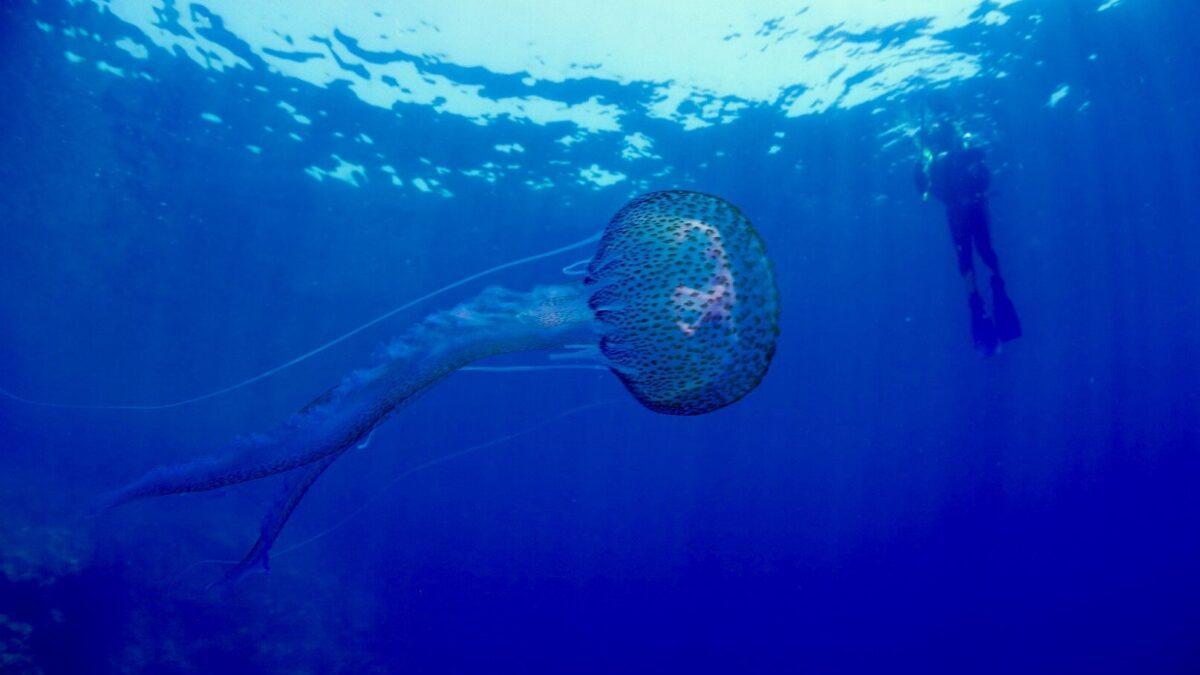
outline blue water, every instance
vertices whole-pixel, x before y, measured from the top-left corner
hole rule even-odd
[[[211,399],[158,411],[69,409],[0,399],[0,672],[561,673],[1200,673],[1200,422],[1200,126],[1199,11],[1189,2],[1070,0],[967,2],[958,19],[889,18],[867,31],[838,22],[838,12],[871,17],[868,3],[806,2],[738,38],[787,46],[789,21],[806,21],[825,46],[795,64],[797,86],[776,89],[765,64],[695,85],[685,102],[656,113],[668,79],[686,88],[697,75],[666,56],[630,17],[628,42],[586,43],[594,58],[539,75],[537,50],[498,28],[494,46],[466,39],[414,10],[380,5],[387,28],[364,28],[347,18],[373,3],[343,2],[310,20],[280,18],[275,38],[223,3],[13,1],[0,8],[0,387],[27,400],[82,405],[155,405],[201,396],[275,367],[406,301],[479,270],[590,237],[632,196],[653,189],[700,189],[735,202],[760,230],[776,270],[782,309],[778,351],[764,382],[741,402],[704,417],[651,414],[604,370],[465,372],[451,376],[341,459],[315,485],[278,541],[270,570],[223,592],[204,591],[223,566],[251,546],[278,479],[138,502],[90,518],[92,500],[155,466],[203,457],[235,436],[270,428],[357,367],[407,326],[494,283],[515,289],[568,281],[561,268],[589,255],[586,249],[506,270],[410,309],[274,376]],[[941,209],[914,193],[912,133],[929,102],[949,109],[978,137],[992,167],[993,235],[1026,335],[987,359],[972,349],[966,303]],[[834,96],[806,110],[788,106],[818,85],[846,58]],[[411,65],[420,75],[394,86],[382,79],[387,69]],[[433,35],[424,51],[372,42]],[[504,358],[489,365],[546,365],[544,354]],[[442,83],[422,100],[403,99],[429,81]]]

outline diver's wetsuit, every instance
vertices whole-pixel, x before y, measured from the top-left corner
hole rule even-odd
[[[986,191],[990,183],[990,172],[983,160],[983,152],[976,148],[939,153],[926,168],[924,164],[918,165],[917,180],[919,192],[931,194],[945,204],[948,223],[958,255],[959,273],[965,276],[973,271],[973,244],[982,261],[995,273],[999,274],[997,257],[991,244]]]
[[[1021,333],[1019,321],[1005,291],[1004,282],[1000,274],[998,259],[991,242],[986,192],[990,183],[990,174],[981,149],[960,146],[938,152],[929,161],[917,163],[915,178],[918,191],[923,194],[931,194],[945,205],[947,221],[957,254],[959,272],[968,282],[969,303],[972,313],[972,329],[976,344],[980,349],[989,354],[995,350],[998,340],[1008,341],[1019,337]],[[986,316],[982,299],[975,284],[974,252],[992,271],[993,306],[994,322]]]

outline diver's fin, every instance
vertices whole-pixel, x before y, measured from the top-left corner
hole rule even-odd
[[[996,352],[998,345],[996,327],[992,320],[985,313],[982,299],[978,292],[972,292],[969,298],[969,302],[971,313],[971,323],[972,335],[975,347],[986,356],[991,356]]]
[[[995,320],[996,331],[998,339],[1005,342],[1017,339],[1022,335],[1021,325],[1011,299],[1007,295],[1003,279],[998,275],[992,275],[991,282],[993,294],[993,313]]]
[[[289,474],[276,501],[265,516],[261,524],[259,538],[239,563],[227,571],[219,583],[226,586],[234,585],[256,568],[261,566],[265,572],[269,569],[269,551],[288,520],[308,490],[319,477],[340,455],[339,453],[324,458]]]

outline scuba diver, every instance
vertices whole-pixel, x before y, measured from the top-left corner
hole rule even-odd
[[[1014,307],[1007,294],[996,254],[991,243],[987,197],[990,175],[982,149],[969,145],[968,138],[951,120],[943,118],[930,124],[925,124],[916,137],[923,154],[916,167],[915,178],[918,191],[926,201],[931,195],[945,205],[947,221],[957,253],[959,273],[966,282],[974,345],[985,355],[993,355],[1000,344],[1021,337],[1021,326]],[[991,271],[992,315],[988,316],[976,282],[974,256],[975,252]]]

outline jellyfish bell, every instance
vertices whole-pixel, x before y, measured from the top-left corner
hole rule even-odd
[[[474,362],[497,355],[537,350],[561,350],[585,343],[641,403],[655,412],[677,415],[700,415],[736,402],[756,387],[766,373],[777,342],[778,298],[771,265],[759,236],[741,211],[719,197],[685,190],[649,193],[628,203],[608,224],[582,283],[539,286],[523,293],[490,286],[469,302],[430,315],[388,346],[377,365],[354,372],[270,432],[239,439],[215,457],[157,469],[103,498],[101,506],[113,506],[149,496],[208,490],[294,470],[261,526],[259,540],[231,574],[236,576],[259,564],[265,567],[269,548],[309,487],[340,454],[364,442],[375,427],[444,378]]]
[[[737,401],[754,389],[764,376],[774,352],[778,331],[778,299],[771,264],[762,241],[747,218],[734,206],[718,197],[697,192],[665,191],[640,196],[618,212],[607,227],[583,284],[595,288],[588,302],[602,331],[599,347],[616,374],[639,401],[655,412],[679,415],[704,414]]]

